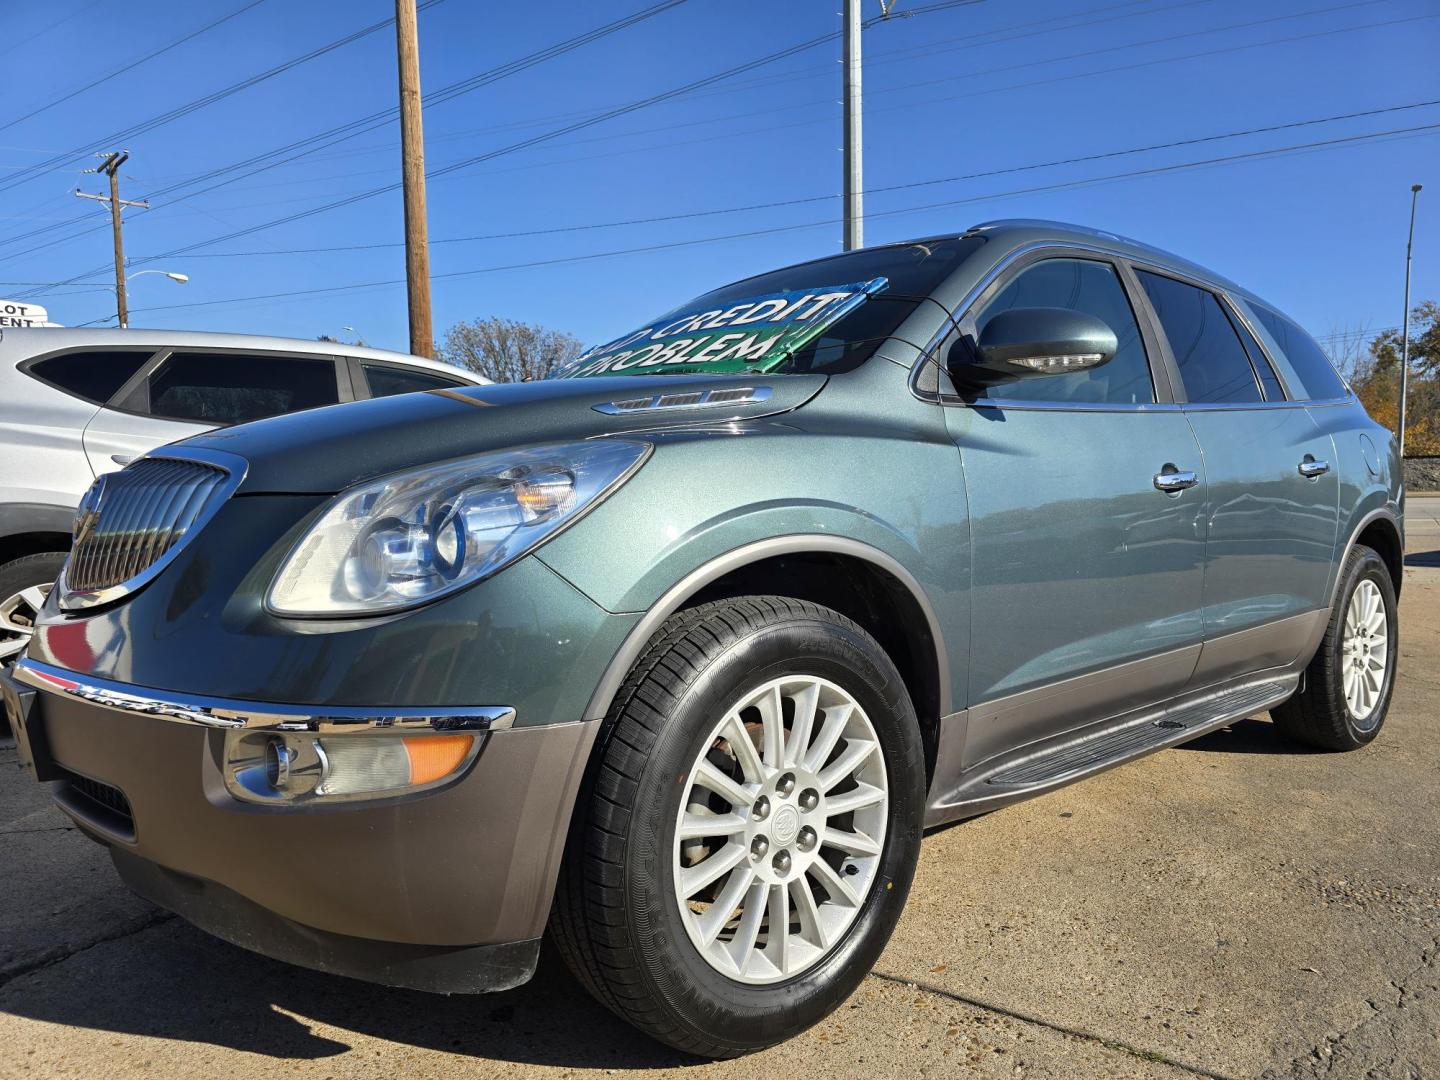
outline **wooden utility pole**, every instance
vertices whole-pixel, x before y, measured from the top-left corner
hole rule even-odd
[[[402,150],[402,164],[410,350],[412,354],[428,357],[434,356],[431,304],[421,95],[419,72],[416,0],[396,0],[396,22]]]
[[[124,150],[104,155],[104,163],[95,169],[83,170],[88,173],[103,173],[108,175],[110,196],[89,194],[76,189],[75,196],[108,203],[111,215],[116,285],[117,318],[119,327],[124,328],[128,326],[128,307],[125,274],[125,262],[123,250],[121,209],[124,205],[149,209],[148,201],[136,201],[124,200],[119,197],[118,169],[128,158],[128,151]]]

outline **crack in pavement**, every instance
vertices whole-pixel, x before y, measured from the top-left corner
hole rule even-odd
[[[1210,1080],[1233,1080],[1228,1075],[1178,1060],[1160,1052],[1146,1049],[1085,1029],[1059,1024],[1019,1010],[1003,1006],[913,979],[873,970],[866,976],[894,984],[916,989],[1034,1026],[1040,1027],[1060,1034],[1099,1044],[1104,1047],[1149,1062],[1167,1065]]]
[[[5,989],[11,983],[21,978],[47,969],[98,946],[129,937],[177,918],[173,913],[158,909],[127,922],[105,934],[77,947],[57,947],[42,953],[32,959],[11,967],[0,967],[0,990]]]
[[[1354,1065],[1360,1063],[1344,1061],[1356,1036],[1378,1023],[1385,1023],[1394,1054],[1389,1064],[1394,1064],[1402,1053],[1397,1029],[1401,1018],[1397,1015],[1410,1007],[1410,1001],[1418,996],[1410,989],[1410,983],[1419,975],[1440,966],[1440,937],[1432,946],[1422,951],[1419,964],[1397,979],[1388,980],[1396,993],[1394,1003],[1378,1004],[1373,1000],[1365,1000],[1373,1012],[1342,1032],[1328,1034],[1323,1042],[1317,1044],[1285,1065],[1267,1070],[1262,1074],[1262,1080],[1277,1080],[1281,1077],[1303,1078],[1322,1078],[1330,1076],[1345,1064]],[[1418,1077],[1423,1074],[1418,1062],[1406,1062],[1406,1077]],[[1365,1076],[1396,1075],[1367,1069]],[[1357,1053],[1361,1062],[1373,1057],[1361,1051]]]

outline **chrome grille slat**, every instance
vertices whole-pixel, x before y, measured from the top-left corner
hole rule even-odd
[[[226,469],[205,462],[157,457],[142,459],[120,472],[104,476],[98,515],[89,532],[77,540],[63,575],[67,594],[89,594],[112,589],[138,578],[177,547],[214,505],[227,496],[232,486]]]
[[[151,523],[168,519],[160,506],[168,501],[171,490],[169,486],[161,482],[162,478],[158,474],[149,485],[142,500],[137,500],[136,520],[141,523]],[[154,561],[155,555],[153,548],[156,531],[152,525],[145,531],[143,540],[131,545],[130,558],[124,570],[126,580]]]

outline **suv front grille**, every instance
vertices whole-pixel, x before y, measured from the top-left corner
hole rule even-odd
[[[160,561],[187,537],[211,506],[225,497],[229,472],[216,466],[194,461],[156,457],[139,460],[121,472],[101,476],[82,501],[77,522],[77,537],[64,573],[65,594],[94,593],[133,581]]]

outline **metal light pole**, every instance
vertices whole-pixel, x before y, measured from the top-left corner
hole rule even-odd
[[[1414,226],[1418,194],[1422,189],[1422,185],[1416,184],[1411,186],[1412,200],[1406,258],[1404,294],[1404,310],[1402,320],[1402,346],[1400,370],[1400,386],[1398,410],[1398,441],[1402,461],[1404,456],[1406,424],[1406,406],[1408,390],[1408,374],[1411,268]]]
[[[843,247],[847,252],[863,247],[863,222],[861,48],[862,21],[861,14],[861,0],[845,0],[843,36],[844,57],[843,62],[844,189],[843,200]]]

